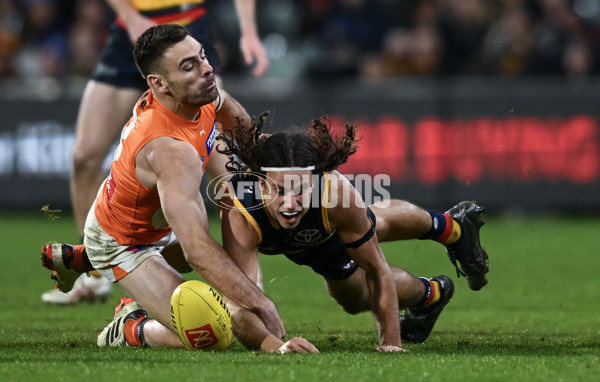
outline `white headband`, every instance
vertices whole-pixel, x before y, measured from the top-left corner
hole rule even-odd
[[[313,166],[301,167],[260,167],[261,171],[267,172],[276,171],[311,171],[315,169],[315,168],[314,164]]]

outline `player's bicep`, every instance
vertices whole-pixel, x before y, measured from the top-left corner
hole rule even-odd
[[[349,255],[354,259],[359,266],[367,271],[376,270],[386,262],[379,244],[375,232],[375,222],[368,216],[367,209],[363,206],[358,206],[352,202],[349,207],[340,207],[334,208],[329,211],[329,217],[332,224],[333,224],[340,239],[345,245]]]
[[[172,228],[174,222],[179,223],[183,226],[189,224],[198,225],[203,217],[197,214],[205,214],[204,207],[199,205],[203,203],[199,188],[203,173],[201,161],[195,149],[188,143],[165,137],[161,137],[152,141],[145,156],[149,168],[156,178],[156,188],[159,194],[162,210]],[[195,222],[188,221],[182,217],[200,220]],[[190,216],[190,211],[198,211]]]

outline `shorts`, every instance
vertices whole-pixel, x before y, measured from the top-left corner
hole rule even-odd
[[[133,45],[130,40],[127,31],[121,27],[114,21],[109,28],[109,33],[99,62],[92,74],[91,78],[96,81],[109,84],[121,88],[135,88],[145,91],[148,87],[146,81],[141,75],[135,63],[133,56]],[[205,54],[215,73],[218,73],[220,62],[217,52],[213,44],[213,40],[208,18],[204,16],[187,25],[190,30],[193,37],[203,44]]]
[[[317,247],[306,250],[299,253],[284,255],[296,264],[310,266],[314,271],[328,279],[335,280],[344,280],[350,277],[359,268],[348,253],[345,245],[336,234],[331,239]],[[374,214],[369,207],[366,212],[373,222],[373,227],[376,228],[376,219]]]
[[[166,247],[178,243],[178,240],[172,231],[159,240],[151,244],[145,245],[121,245],[117,243],[115,239],[105,232],[96,219],[93,205],[86,219],[84,242],[89,259],[91,263],[97,271],[113,283],[118,281],[131,272],[151,256],[162,256],[161,252]]]

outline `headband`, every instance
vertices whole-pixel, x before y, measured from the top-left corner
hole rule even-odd
[[[276,171],[311,171],[315,169],[315,168],[314,164],[313,166],[301,167],[261,167],[260,170],[265,172]]]

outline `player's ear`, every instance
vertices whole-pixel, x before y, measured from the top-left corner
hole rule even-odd
[[[258,177],[259,186],[260,186],[262,192],[264,192],[267,187],[266,180],[262,177]]]
[[[168,91],[168,87],[163,79],[160,75],[153,74],[149,74],[147,78],[147,82],[149,87],[154,91],[152,92],[158,92],[165,93]]]

